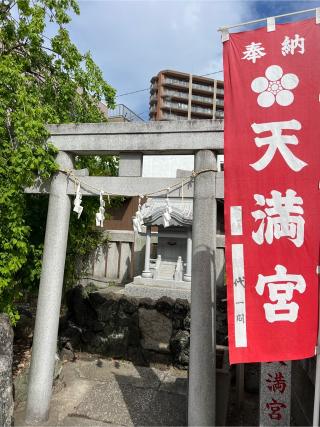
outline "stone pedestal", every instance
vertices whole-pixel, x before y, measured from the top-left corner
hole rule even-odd
[[[259,426],[290,426],[291,402],[291,361],[287,361],[285,362],[277,362],[263,363],[261,364],[260,387],[260,417]]]

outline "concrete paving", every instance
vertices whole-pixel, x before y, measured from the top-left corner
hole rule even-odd
[[[144,367],[136,366],[131,362],[108,359],[100,359],[92,355],[83,355],[74,362],[64,362],[58,379],[55,384],[54,392],[52,397],[49,420],[42,425],[49,426],[166,426],[186,425],[187,401],[187,372],[167,366],[159,365],[151,367]],[[20,402],[15,410],[15,426],[24,426],[25,402]]]

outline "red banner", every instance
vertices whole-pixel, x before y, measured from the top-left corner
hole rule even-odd
[[[229,346],[231,363],[258,362],[299,359],[314,356],[317,337],[318,313],[318,279],[320,220],[319,185],[320,157],[320,27],[314,19],[285,24],[277,24],[274,32],[268,32],[266,27],[252,31],[230,34],[230,39],[224,43],[225,119],[225,208]]]

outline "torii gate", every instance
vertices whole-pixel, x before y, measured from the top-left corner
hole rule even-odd
[[[87,124],[50,125],[48,129],[51,134],[50,142],[59,149],[57,160],[61,170],[73,169],[73,155],[120,155],[119,177],[80,177],[83,183],[110,193],[126,196],[150,193],[165,187],[171,187],[181,182],[181,178],[141,178],[143,154],[195,154],[195,172],[202,171],[194,180],[192,278],[191,301],[191,324],[188,405],[188,425],[215,425],[215,284],[216,216],[216,198],[223,198],[223,173],[216,172],[216,154],[223,151],[223,123],[210,120],[198,120],[196,121],[184,121],[137,123]],[[59,172],[52,178],[51,184],[40,184],[25,191],[29,193],[50,193],[44,246],[42,270],[41,275],[28,388],[26,423],[35,424],[45,421],[48,417],[52,388],[67,241],[71,204],[71,198],[75,193],[75,186],[65,173]],[[90,192],[85,186],[82,190],[83,195],[92,196],[98,194]],[[172,196],[179,196],[179,189],[173,191]]]

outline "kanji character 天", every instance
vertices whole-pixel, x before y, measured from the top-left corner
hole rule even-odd
[[[298,138],[294,135],[282,135],[282,131],[288,129],[301,130],[301,123],[294,119],[289,121],[275,122],[257,124],[255,123],[251,125],[252,128],[255,133],[259,134],[263,132],[271,132],[271,136],[263,137],[264,138],[256,137],[255,140],[256,147],[268,146],[267,150],[261,158],[256,162],[249,165],[257,171],[263,170],[272,160],[277,150],[278,150],[288,166],[294,171],[297,172],[307,165],[306,163],[295,156],[286,145],[298,145]]]

